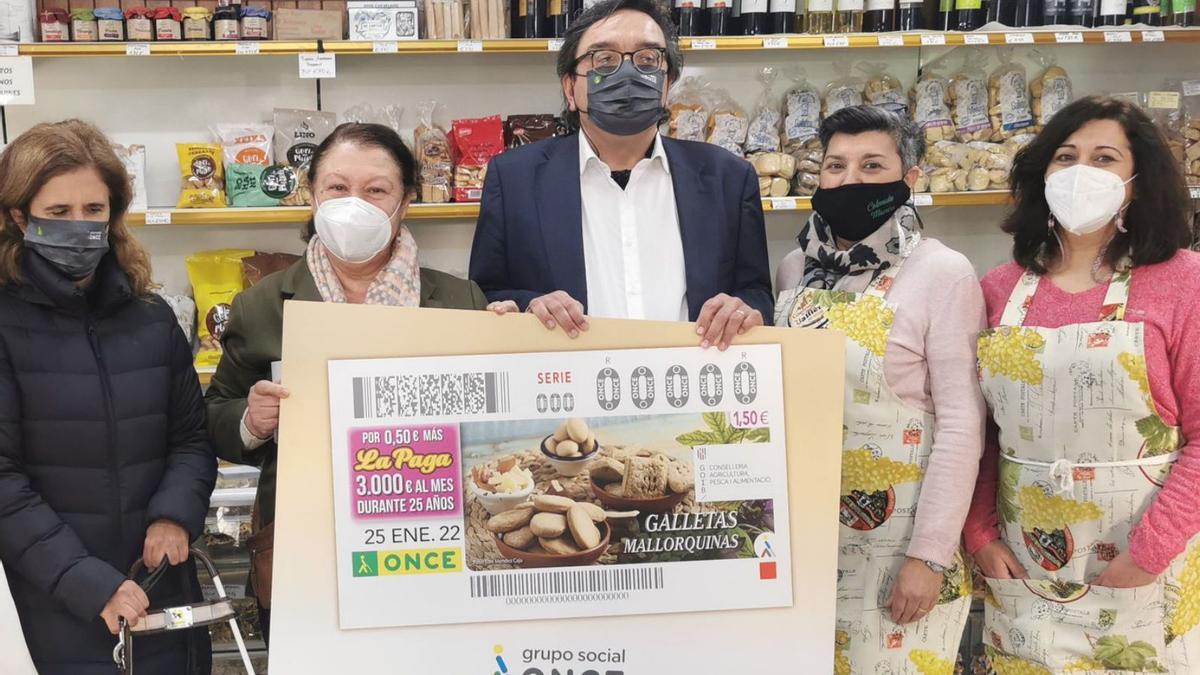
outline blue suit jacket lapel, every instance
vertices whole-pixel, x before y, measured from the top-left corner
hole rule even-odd
[[[546,143],[546,161],[538,166],[535,173],[537,214],[545,247],[545,258],[550,268],[554,290],[563,290],[587,306],[586,274],[583,247],[581,193],[579,163],[579,134],[552,143]]]
[[[718,215],[711,212],[713,206],[711,198],[713,177],[704,161],[690,153],[684,143],[664,137],[663,144],[670,166],[684,254],[689,312],[693,320],[703,304],[712,295],[709,291],[716,274],[720,253],[717,247],[721,240],[718,228]]]

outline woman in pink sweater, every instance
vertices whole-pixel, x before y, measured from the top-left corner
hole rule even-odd
[[[1030,662],[1055,673],[1073,670],[1197,673],[1200,663],[1200,453],[1200,255],[1183,249],[1191,243],[1188,199],[1181,173],[1160,132],[1138,108],[1114,99],[1092,98],[1075,102],[1056,115],[1037,139],[1017,156],[1013,171],[1014,209],[1003,226],[1014,238],[1014,261],[993,271],[983,281],[990,326],[979,343],[980,379],[994,418],[964,534],[968,549],[988,579],[990,603],[984,639],[995,663]]]

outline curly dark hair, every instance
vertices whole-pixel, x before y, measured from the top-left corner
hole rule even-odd
[[[1050,213],[1044,193],[1046,171],[1060,146],[1076,131],[1093,120],[1111,120],[1121,124],[1132,150],[1134,165],[1133,198],[1125,214],[1126,233],[1117,232],[1105,251],[1105,263],[1115,268],[1127,254],[1135,266],[1164,262],[1191,243],[1189,196],[1179,164],[1170,151],[1163,133],[1141,109],[1126,101],[1105,97],[1089,97],[1075,101],[1054,116],[1035,140],[1015,155],[1011,178],[1015,206],[1003,221],[1002,229],[1013,236],[1013,259],[1024,268],[1042,274],[1059,253],[1052,231],[1047,226]]]

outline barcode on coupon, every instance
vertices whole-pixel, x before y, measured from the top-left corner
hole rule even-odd
[[[354,415],[356,419],[508,413],[511,408],[508,373],[503,372],[477,372],[472,373],[353,377],[353,393]]]
[[[662,567],[639,567],[626,569],[586,569],[545,572],[478,576],[471,578],[471,598],[538,596],[569,594],[659,590],[663,588],[664,573]]]

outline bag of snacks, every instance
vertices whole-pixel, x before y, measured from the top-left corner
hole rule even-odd
[[[115,153],[122,162],[127,172],[131,188],[131,199],[128,209],[135,212],[143,212],[147,210],[147,197],[145,184],[146,162],[145,146],[136,144],[127,146],[114,143],[113,148]]]
[[[857,67],[867,78],[864,93],[866,103],[870,105],[884,109],[902,116],[908,116],[908,106],[902,83],[888,71],[888,63],[862,63]]]
[[[1182,105],[1181,87],[1177,81],[1167,83],[1165,90],[1148,92],[1146,98],[1147,103],[1146,110],[1149,117],[1162,132],[1166,140],[1170,153],[1180,167],[1184,167],[1187,156],[1185,151],[1186,143],[1184,116]]]
[[[765,67],[760,70],[758,79],[763,89],[756,103],[750,124],[745,149],[748,154],[759,153],[778,153],[781,149],[780,131],[782,122],[781,103],[779,96],[774,92],[774,84],[778,77],[778,69],[771,67]]]
[[[669,136],[676,139],[703,142],[706,137],[706,132],[709,120],[709,114],[704,95],[704,86],[699,78],[693,76],[683,77],[671,93],[668,103],[669,113]]]
[[[264,175],[271,162],[273,129],[269,125],[257,124],[219,124],[212,127],[212,133],[222,145],[226,179],[226,189],[229,205],[235,207],[273,207],[279,204],[280,189],[273,189],[269,195],[264,186]],[[285,179],[283,191],[284,197],[288,193]],[[276,181],[272,179],[272,188]]]
[[[934,143],[944,140],[950,140],[955,137],[954,124],[951,112],[950,84],[941,71],[945,63],[941,58],[925,65],[911,91],[911,98],[915,121],[923,131],[927,142]]]
[[[189,277],[198,311],[198,324],[199,350],[195,358],[196,368],[214,367],[219,363],[222,351],[220,342],[228,322],[234,297],[245,288],[242,259],[255,254],[253,250],[226,249],[196,253],[186,259]]]
[[[196,304],[192,298],[186,295],[174,295],[166,294],[161,289],[154,292],[165,301],[172,310],[179,326],[186,338],[189,345],[194,344],[195,336]]]
[[[276,164],[286,168],[285,173],[291,174],[280,188],[290,188],[286,194],[279,199],[282,206],[300,206],[312,204],[312,197],[308,176],[308,167],[316,148],[330,135],[337,125],[337,117],[334,113],[288,109],[275,109],[274,114],[274,152]]]
[[[561,121],[552,114],[519,114],[509,116],[505,122],[505,142],[506,148],[514,148],[563,135],[563,127]]]
[[[480,201],[482,193],[488,162],[504,150],[504,136],[502,120],[498,115],[481,118],[456,120],[452,123],[451,134],[456,159],[454,171],[454,202]]]
[[[258,252],[241,260],[245,279],[248,287],[252,287],[271,274],[285,270],[298,260],[300,256],[284,253],[270,253]]]
[[[1041,66],[1042,71],[1030,84],[1030,92],[1032,96],[1032,113],[1036,121],[1035,133],[1040,131],[1052,117],[1073,101],[1072,83],[1065,69],[1057,65],[1057,58],[1053,52],[1045,52],[1033,50],[1030,57]]]
[[[1029,99],[1029,89],[1026,70],[1022,65],[1013,61],[1014,47],[1002,47],[997,51],[1000,64],[990,75],[988,84],[989,116],[992,132],[991,140],[999,142],[1023,130],[1034,126],[1034,119]]]
[[[834,71],[840,76],[826,84],[823,94],[822,115],[827,117],[843,108],[862,105],[864,101],[864,90],[865,86],[864,81],[852,74],[853,66],[852,62],[843,60],[834,63]]]
[[[977,47],[969,47],[960,52],[963,56],[963,65],[951,78],[949,91],[952,116],[958,140],[965,142],[990,139],[992,135],[988,113],[988,104],[989,100],[987,76],[983,69],[988,55]]]
[[[221,148],[216,145],[204,143],[179,143],[177,149],[181,178],[181,191],[177,208],[222,208],[226,206]]]
[[[739,157],[744,156],[744,146],[749,128],[749,122],[745,112],[725,90],[712,90],[710,97],[712,113],[709,118],[706,142],[723,147]]]
[[[1182,104],[1183,108],[1183,123],[1182,127],[1185,177],[1188,185],[1193,186],[1200,186],[1200,80],[1183,81],[1181,88],[1183,96]]]
[[[343,113],[342,117],[345,122],[379,124],[390,128],[400,135],[404,108],[402,106],[386,104],[377,107],[366,103],[362,103],[348,109]]]
[[[817,88],[808,81],[803,70],[796,68],[791,75],[793,83],[784,96],[785,111],[784,128],[784,151],[800,159],[799,155],[807,150],[820,149],[818,136],[821,119],[821,95]]]
[[[419,123],[414,132],[416,156],[419,173],[420,201],[426,203],[444,203],[450,201],[451,182],[453,173],[453,160],[448,136],[444,129],[434,124],[433,117],[439,105],[434,101],[424,101],[418,107]]]

